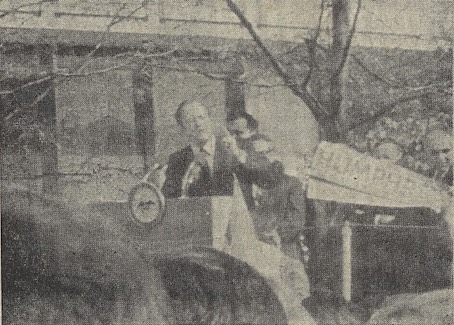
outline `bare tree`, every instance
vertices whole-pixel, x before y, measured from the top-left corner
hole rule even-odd
[[[389,85],[393,90],[393,95],[383,100],[378,110],[371,112],[368,116],[353,123],[345,119],[346,110],[352,109],[346,103],[345,92],[346,75],[348,74],[348,65],[350,61],[360,66],[371,75],[374,75],[367,65],[351,53],[351,47],[362,6],[362,0],[335,0],[329,1],[321,0],[320,19],[313,37],[306,40],[306,46],[308,54],[308,60],[305,75],[296,75],[286,69],[280,58],[269,49],[251,22],[234,0],[226,0],[228,6],[247,30],[256,44],[262,51],[274,70],[282,79],[289,89],[307,105],[320,125],[324,139],[336,142],[344,142],[348,131],[365,123],[373,121],[393,109],[397,104],[436,93],[448,93],[452,85],[452,78],[443,82],[437,82],[426,84],[422,87],[409,87]],[[321,26],[321,18],[327,6],[330,6],[332,19],[331,26],[331,43],[327,45],[318,42]],[[317,85],[329,89],[329,91],[316,92]],[[324,73],[315,74],[314,70],[321,66]],[[354,8],[354,15],[350,13]],[[380,77],[374,74],[376,79]]]

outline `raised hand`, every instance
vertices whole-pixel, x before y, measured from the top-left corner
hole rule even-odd
[[[244,163],[246,162],[247,155],[245,151],[241,150],[238,146],[236,140],[227,130],[223,128],[222,131],[222,141],[224,146],[230,154],[236,158],[239,162]]]

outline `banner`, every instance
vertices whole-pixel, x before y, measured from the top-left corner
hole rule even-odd
[[[438,212],[449,200],[449,194],[445,191],[433,180],[405,168],[396,165],[390,161],[384,160],[379,160],[356,151],[343,144],[335,144],[321,141],[316,151],[309,174],[310,178],[308,185],[308,198],[340,202],[389,207],[429,207]]]

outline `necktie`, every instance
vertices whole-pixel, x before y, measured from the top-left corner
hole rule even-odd
[[[194,190],[192,186],[194,183],[198,183],[199,186],[202,186],[203,192],[205,192],[205,190],[209,190],[210,174],[210,170],[209,165],[207,161],[208,153],[202,149],[194,154],[194,160],[190,165],[187,171],[183,180],[182,192],[182,196],[185,197],[191,196],[190,191],[190,187]]]
[[[209,167],[208,161],[207,161],[209,154],[203,149],[202,149],[195,155],[194,162],[201,167]]]

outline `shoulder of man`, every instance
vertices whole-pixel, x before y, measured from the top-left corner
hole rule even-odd
[[[184,158],[189,157],[192,155],[192,150],[190,145],[188,145],[170,154],[168,160],[176,160]]]
[[[175,169],[181,168],[185,168],[193,158],[193,155],[191,147],[189,145],[176,151],[169,155],[167,162],[167,163],[169,167],[167,171],[168,173]]]

